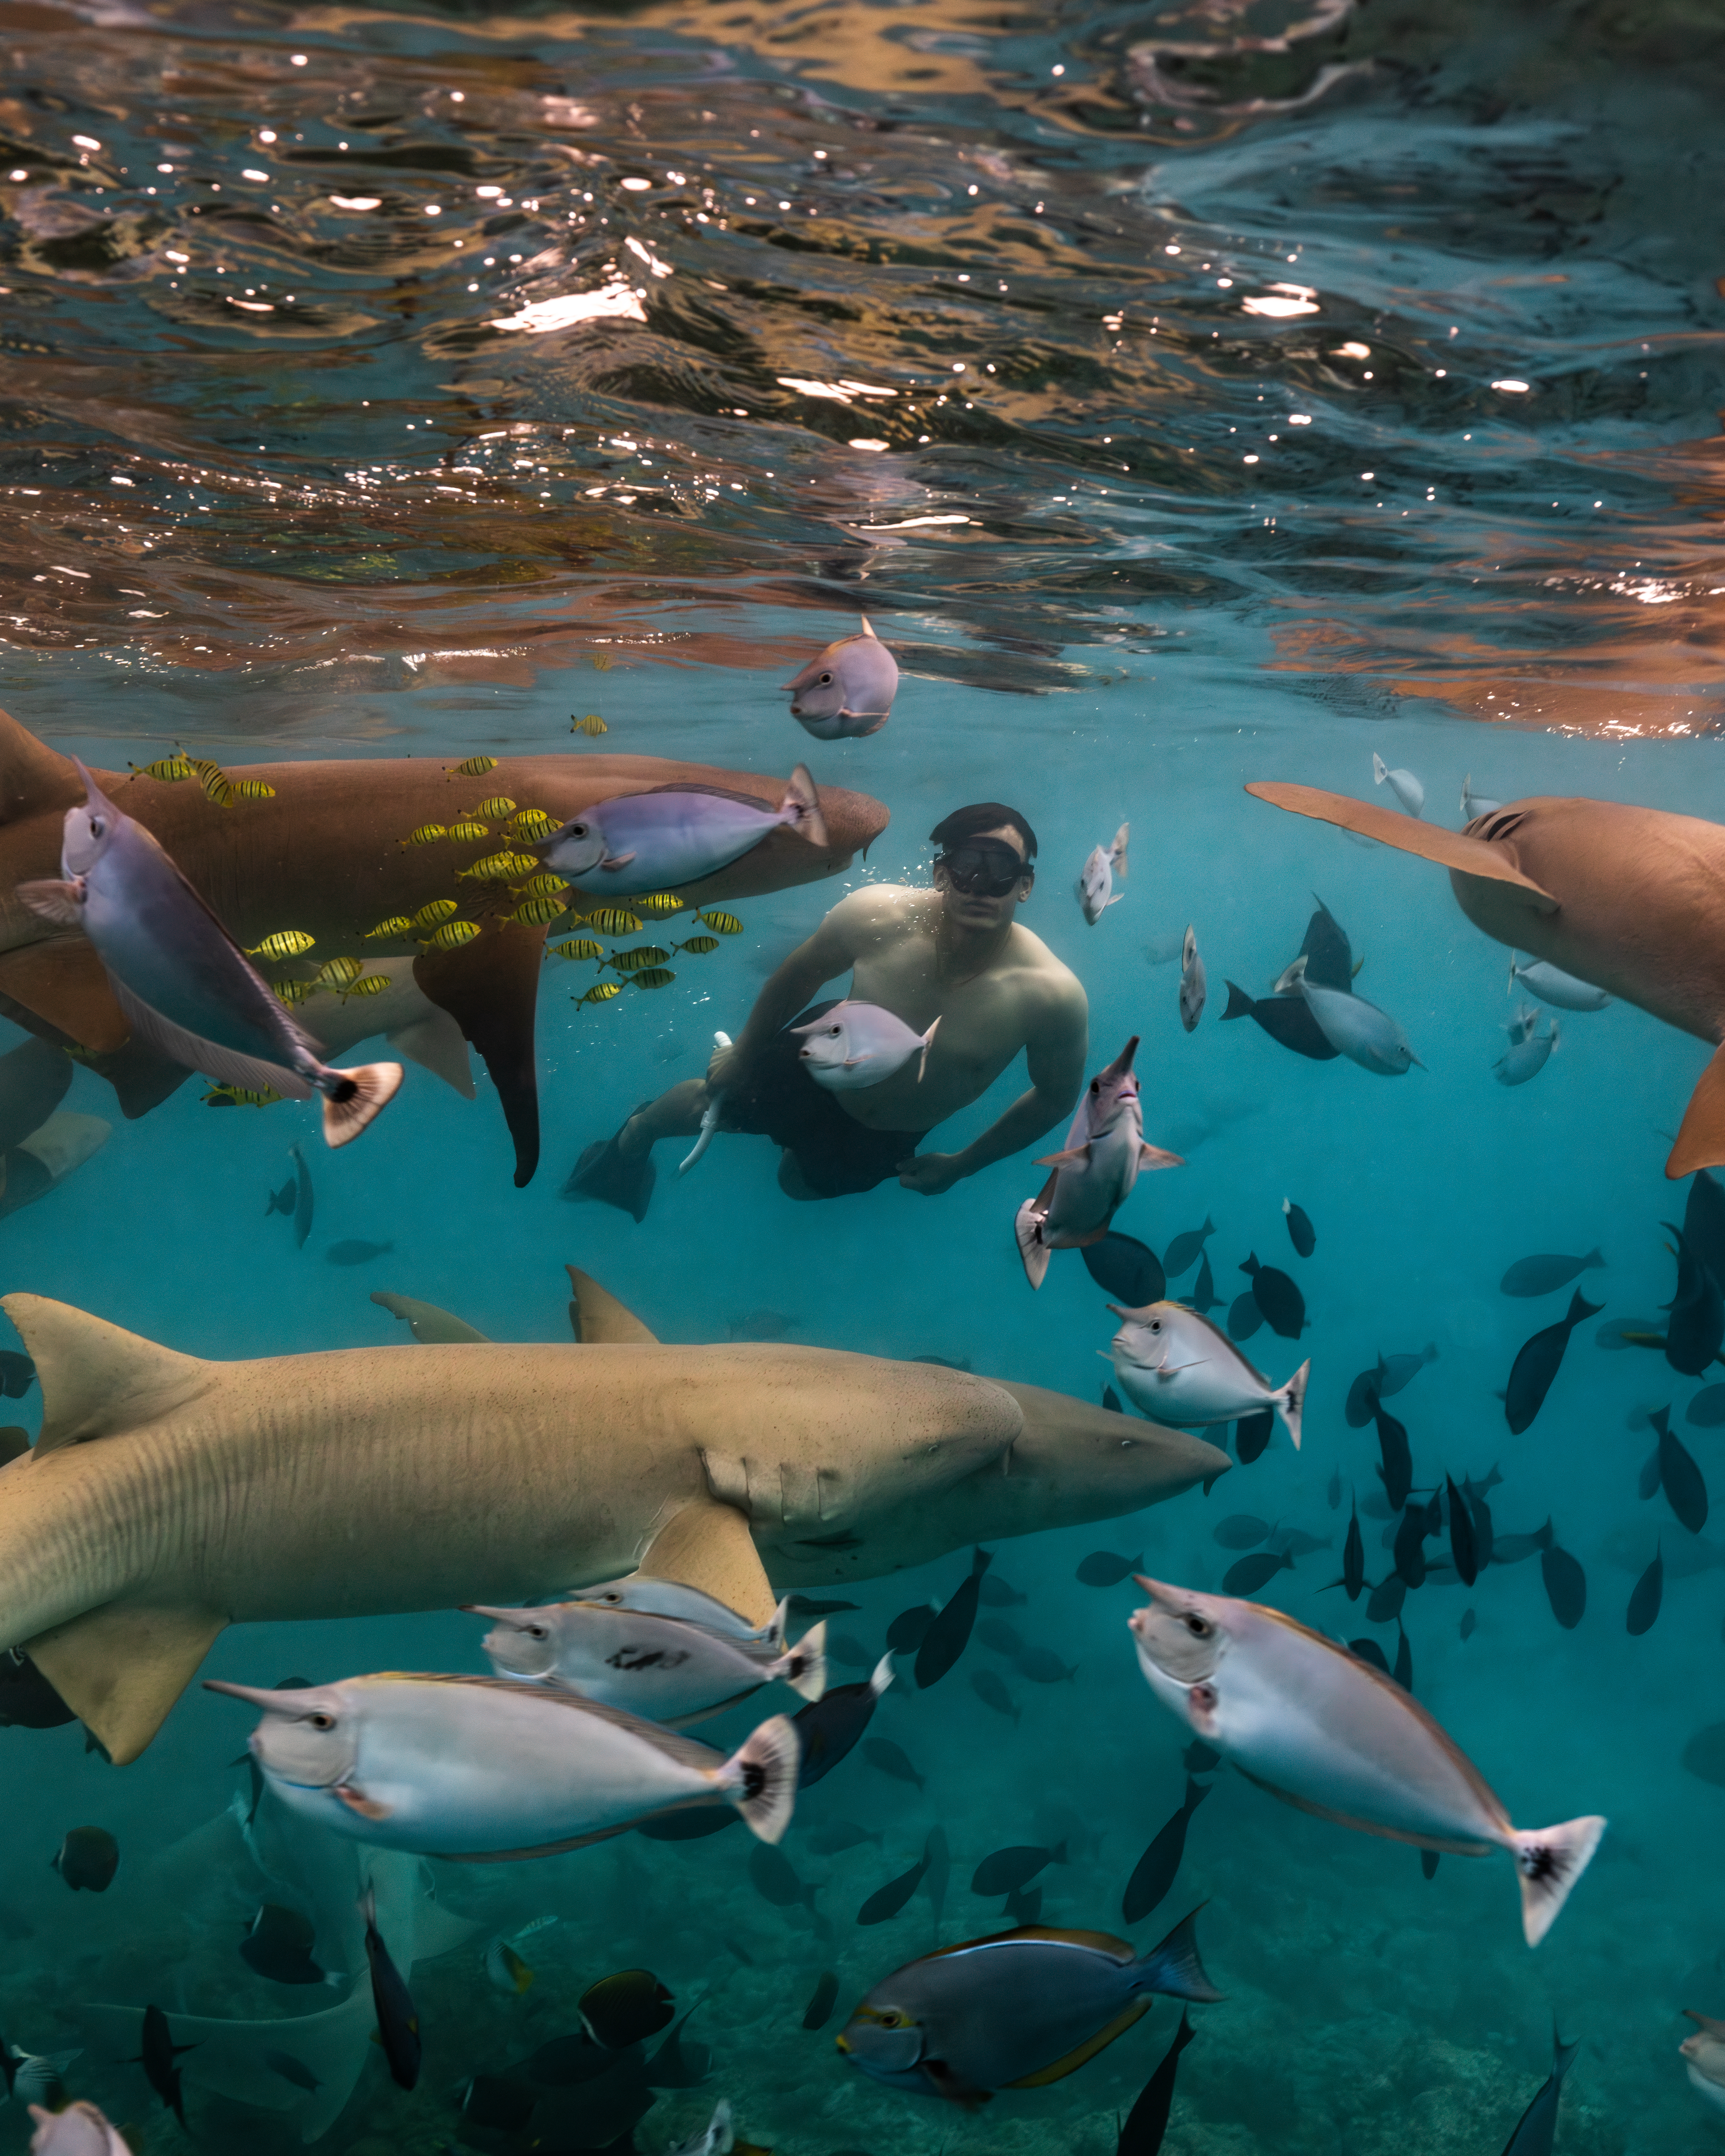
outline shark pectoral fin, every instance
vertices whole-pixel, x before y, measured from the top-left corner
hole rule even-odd
[[[52,1628],[24,1645],[31,1658],[73,1711],[101,1743],[115,1765],[128,1763],[146,1748],[226,1623],[226,1615],[200,1610],[110,1604]]]
[[[1676,1180],[1706,1167],[1725,1163],[1725,1046],[1712,1056],[1692,1092],[1665,1168],[1666,1178]]]
[[[711,1594],[757,1627],[772,1620],[777,1604],[745,1515],[733,1506],[705,1495],[683,1506],[656,1533],[638,1561],[638,1571],[658,1578],[674,1580]]]
[[[0,955],[0,995],[17,1003],[85,1049],[109,1054],[125,1047],[131,1032],[93,947],[81,936],[54,937]]]
[[[450,1312],[421,1301],[384,1291],[373,1291],[370,1301],[408,1324],[414,1340],[423,1344],[490,1344],[489,1337]]]
[[[525,924],[507,921],[454,951],[422,952],[413,962],[413,978],[424,994],[452,1018],[480,1055],[495,1086],[516,1153],[515,1185],[525,1188],[537,1167],[540,1142],[534,1045],[535,1012],[545,931]]]
[[[615,1296],[578,1267],[567,1265],[572,1295],[569,1306],[570,1322],[576,1340],[582,1344],[659,1344],[652,1332]]]
[[[467,1100],[476,1098],[465,1038],[449,1012],[439,1009],[388,1029],[385,1038],[392,1047],[441,1079]]]
[[[131,1430],[198,1397],[210,1384],[213,1365],[139,1337],[73,1306],[31,1294],[17,1293],[0,1299],[36,1364],[44,1402],[42,1428],[34,1450],[38,1458],[60,1446]]]
[[[1543,914],[1557,911],[1558,901],[1512,865],[1506,855],[1488,843],[1420,822],[1404,814],[1316,788],[1280,783],[1251,782],[1245,788],[1250,794],[1287,810],[1328,823],[1434,862],[1455,872],[1522,889],[1532,910]]]

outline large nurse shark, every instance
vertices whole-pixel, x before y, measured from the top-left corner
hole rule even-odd
[[[1461,911],[1486,934],[1610,993],[1717,1049],[1697,1083],[1666,1166],[1668,1178],[1725,1163],[1725,826],[1697,819],[1623,803],[1581,798],[1533,797],[1499,805],[1455,833],[1324,789],[1279,782],[1252,782],[1245,791],[1281,808],[1333,824],[1445,867]]]
[[[20,1646],[118,1763],[145,1749],[217,1636],[228,1624],[408,1613],[476,1603],[516,1606],[639,1569],[702,1588],[760,1624],[783,1588],[876,1578],[977,1540],[1129,1512],[1216,1478],[1230,1463],[1213,1445],[1047,1391],[939,1367],[789,1343],[663,1346],[619,1304],[594,1288],[578,1343],[388,1346],[220,1363],[177,1353],[64,1304],[21,1293],[3,1301],[37,1367],[44,1412],[36,1445],[0,1469],[0,1646]]]
[[[169,783],[96,769],[96,782],[156,837],[238,942],[248,948],[280,930],[298,929],[316,938],[316,961],[343,954],[408,962],[425,1016],[441,1009],[480,1053],[495,1085],[515,1147],[518,1187],[532,1177],[540,1147],[533,1022],[546,929],[509,920],[503,901],[486,907],[480,937],[453,951],[422,950],[412,935],[372,939],[372,928],[465,890],[457,872],[501,842],[402,844],[425,824],[447,824],[495,794],[567,822],[608,796],[675,783],[707,785],[778,806],[783,780],[648,757],[564,754],[500,758],[482,777],[465,778],[434,757],[246,764],[242,776],[274,788],[274,798],[218,806],[193,778]],[[127,1116],[146,1113],[187,1075],[133,1040],[95,951],[81,934],[51,929],[17,899],[18,883],[58,875],[64,814],[85,795],[74,764],[0,711],[0,1014],[61,1045],[74,1045],[114,1086]],[[731,865],[679,892],[696,906],[730,902],[835,875],[886,827],[887,810],[866,794],[823,787],[819,797],[827,844],[778,829]]]

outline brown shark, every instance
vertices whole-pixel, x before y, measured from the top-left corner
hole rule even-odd
[[[1250,783],[1245,791],[1273,804],[1355,832],[1448,868],[1457,902],[1472,923],[1503,944],[1525,951],[1716,1047],[1725,1042],[1725,827],[1687,816],[1588,798],[1535,797],[1501,805],[1455,834],[1362,801],[1301,784]],[[1709,1062],[1692,1094],[1665,1170],[1672,1180],[1725,1161],[1725,1049]]]
[[[516,1184],[530,1180],[539,1155],[533,1019],[546,930],[512,921],[501,885],[463,880],[460,871],[507,841],[402,843],[425,824],[448,824],[495,794],[566,823],[608,796],[672,783],[712,785],[778,806],[783,780],[697,764],[638,757],[560,754],[501,758],[480,778],[465,778],[434,758],[332,760],[245,766],[244,776],[274,787],[274,798],[218,807],[194,778],[170,783],[96,770],[97,782],[157,838],[241,946],[252,947],[280,930],[298,929],[316,938],[315,957],[411,957],[413,979],[429,1002],[449,1014],[483,1058],[497,1088],[516,1152]],[[18,883],[58,875],[63,816],[84,794],[74,764],[0,711],[0,1013],[41,1036],[74,1048],[113,1085],[127,1116],[146,1113],[187,1075],[134,1040],[93,949],[81,935],[52,930],[16,898]],[[827,844],[779,829],[733,864],[678,893],[696,906],[730,902],[839,873],[886,826],[887,810],[870,797],[840,788],[821,789]],[[454,951],[424,949],[413,934],[370,939],[377,925],[453,896],[482,929],[478,938]]]

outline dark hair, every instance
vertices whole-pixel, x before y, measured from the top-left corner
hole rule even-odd
[[[931,840],[948,850],[979,834],[1010,827],[1021,837],[1024,845],[1027,867],[1034,862],[1038,849],[1035,834],[1025,817],[1015,809],[997,802],[983,802],[964,806],[949,814],[929,834]]]

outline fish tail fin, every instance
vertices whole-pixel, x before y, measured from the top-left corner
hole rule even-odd
[[[1135,1990],[1155,1992],[1200,2003],[1215,2003],[1225,1996],[1213,1986],[1202,1964],[1195,1934],[1195,1921],[1199,1909],[1194,1909],[1154,1947],[1132,1965],[1136,1976]]]
[[[1553,2078],[1560,2084],[1581,2048],[1580,2041],[1567,2045],[1563,2043],[1554,2020],[1553,2025]]]
[[[829,844],[829,836],[815,783],[807,766],[800,762],[793,768],[779,810],[811,844],[824,850]]]
[[[1224,983],[1228,991],[1228,1003],[1221,1015],[1222,1021],[1250,1016],[1255,1008],[1255,999],[1236,984],[1224,978]]]
[[[1512,947],[1510,952],[1507,976],[1507,993],[1513,993],[1517,978],[1519,963],[1516,951]]]
[[[322,1113],[325,1139],[331,1149],[344,1146],[359,1136],[391,1101],[403,1083],[403,1073],[401,1065],[379,1062],[332,1073],[338,1083],[325,1092]]]
[[[1043,1241],[1040,1230],[1045,1214],[1036,1199],[1027,1199],[1021,1204],[1014,1218],[1014,1237],[1027,1279],[1033,1290],[1040,1289],[1046,1276],[1050,1255],[1048,1245]]]
[[[828,1684],[828,1671],[825,1650],[826,1624],[824,1619],[804,1635],[796,1647],[785,1653],[778,1662],[771,1666],[771,1674],[783,1680],[808,1702],[815,1702],[823,1697]]]
[[[1564,1322],[1573,1326],[1602,1311],[1605,1306],[1602,1303],[1593,1304],[1587,1301],[1578,1286],[1573,1292],[1572,1301]]]
[[[1572,1889],[1594,1854],[1609,1822],[1602,1816],[1585,1816],[1541,1830],[1511,1830],[1510,1840],[1519,1876],[1525,1938],[1530,1946],[1537,1946],[1551,1927]]]
[[[1127,858],[1130,832],[1129,823],[1122,823],[1117,833],[1110,850],[1109,858],[1111,873],[1121,881],[1127,880],[1128,872]]]
[[[922,1038],[922,1050],[918,1065],[917,1082],[921,1083],[926,1073],[927,1059],[940,1020],[937,1015]]]
[[[1301,1448],[1303,1404],[1308,1381],[1310,1363],[1308,1358],[1291,1378],[1282,1389],[1276,1403],[1296,1450]]]
[[[718,1777],[726,1793],[753,1834],[763,1842],[776,1845],[788,1830],[794,1808],[801,1748],[798,1735],[788,1717],[779,1716],[760,1724],[720,1771]]]
[[[870,1689],[877,1700],[892,1683],[894,1676],[893,1656],[890,1650],[880,1658],[869,1680]]]
[[[1538,1545],[1542,1551],[1549,1550],[1554,1544],[1554,1532],[1552,1521],[1549,1517],[1538,1534]]]
[[[1385,783],[1388,778],[1388,767],[1380,754],[1374,752],[1373,757],[1373,777],[1375,784],[1381,786]]]

